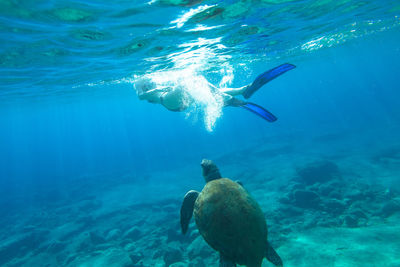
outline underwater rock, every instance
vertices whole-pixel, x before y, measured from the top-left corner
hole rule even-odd
[[[328,199],[323,202],[323,205],[327,212],[329,212],[335,214],[341,214],[345,211],[346,207],[346,204],[341,201],[334,199]]]
[[[393,200],[389,202],[384,204],[379,213],[381,216],[386,218],[391,216],[396,213],[400,212],[400,203],[397,201]]]
[[[372,160],[379,163],[398,163],[400,159],[400,146],[395,146],[381,151],[372,157]]]
[[[78,250],[81,252],[85,252],[89,250],[90,250],[91,247],[93,247],[93,245],[91,241],[89,232],[84,232],[79,235],[78,240],[77,250]]]
[[[101,206],[101,202],[97,200],[86,200],[81,202],[80,202],[78,206],[79,211],[86,214],[92,212],[92,211],[100,208]]]
[[[280,202],[284,204],[290,204],[291,202],[291,200],[289,194],[287,194],[279,198],[279,202]]]
[[[344,218],[344,222],[347,227],[349,227],[353,228],[358,227],[358,219],[354,216],[350,215],[346,215]]]
[[[107,241],[114,240],[118,239],[121,235],[121,230],[119,229],[113,229],[111,230],[107,233],[105,240],[106,239]]]
[[[189,263],[188,267],[206,267],[206,265],[202,259],[201,258],[197,258],[193,260]]]
[[[292,217],[301,215],[305,212],[302,209],[295,207],[291,205],[285,205],[284,207],[280,208],[280,211],[283,215],[283,217]],[[272,218],[274,218],[273,216]]]
[[[142,236],[142,232],[135,226],[131,228],[124,233],[123,238],[128,238],[134,241],[138,239]]]
[[[173,267],[187,267],[187,264],[182,262],[178,262],[174,263],[168,266]]]
[[[340,177],[340,172],[338,167],[335,163],[328,161],[321,162],[315,162],[297,170],[297,174],[299,179],[307,185],[311,185],[317,182],[321,183],[325,183],[329,181]]]
[[[161,250],[156,250],[152,256],[152,260],[153,259],[161,258],[163,255],[163,251]]]
[[[280,198],[279,197],[279,202],[283,203],[284,204],[291,204],[292,202],[293,196],[293,192],[298,189],[300,190],[304,189],[304,185],[300,184],[301,183],[291,181],[288,185],[280,188],[280,190],[285,191],[287,192],[285,194],[284,192]]]
[[[134,254],[134,253],[129,254],[129,256],[133,264],[138,264],[140,260],[144,259],[143,258],[143,254],[142,254],[139,252],[138,254]]]
[[[93,227],[96,223],[96,220],[92,217],[94,216],[88,215],[86,216],[81,216],[76,219],[76,223],[81,224],[82,224],[86,227],[89,228]]]
[[[191,260],[197,257],[203,258],[207,258],[210,255],[214,253],[215,253],[207,244],[201,236],[199,236],[188,246],[187,250],[187,254],[190,260]]]
[[[67,243],[65,242],[61,242],[57,240],[56,240],[47,247],[47,252],[49,252],[53,254],[59,253],[67,247]]]
[[[342,220],[339,218],[335,219],[337,218],[328,218],[330,219],[326,219],[319,221],[318,221],[317,225],[321,227],[336,227],[342,224]]]
[[[103,237],[99,234],[95,232],[91,231],[89,234],[91,242],[93,243],[91,244],[97,245],[102,244],[106,242],[105,238]]]
[[[167,267],[174,263],[178,262],[182,260],[182,253],[179,249],[171,247],[169,247],[165,252],[163,256],[163,259],[165,263],[165,266]]]
[[[342,193],[336,190],[334,190],[330,192],[328,196],[329,198],[333,199],[342,200],[343,198],[343,197]]]
[[[335,190],[335,188],[330,184],[320,184],[318,188],[318,193],[322,196],[328,196],[331,192]]]
[[[117,248],[109,248],[108,250],[104,250],[98,253],[93,254],[88,257],[81,258],[81,257],[76,258],[73,262],[70,263],[70,266],[111,266],[128,267],[132,267],[132,262],[129,256],[123,249]]]
[[[191,242],[193,242],[200,234],[197,228],[194,227],[194,224],[190,224],[192,225],[189,225],[189,229],[188,230],[189,234],[187,239]]]
[[[67,256],[63,263],[63,266],[67,266],[76,259],[78,255],[76,254],[70,254],[72,255],[67,255]]]
[[[307,190],[296,190],[293,194],[293,204],[294,204],[299,207],[303,208],[314,209],[318,209],[320,208],[321,200],[320,198],[315,192]]]
[[[348,213],[354,217],[363,219],[368,219],[368,217],[361,209],[357,208],[353,209]]]
[[[178,232],[175,228],[177,227],[172,228],[172,227],[167,230],[167,243],[171,242],[172,241],[188,242],[191,240],[186,237],[179,231]]]
[[[355,188],[351,190],[344,195],[344,198],[346,198],[350,200],[350,202],[361,201],[364,199],[364,195],[362,193],[360,189]]]
[[[13,258],[16,258],[38,248],[43,241],[48,237],[49,231],[42,230],[38,230],[31,233],[19,235],[14,236],[8,239],[4,240],[0,243],[0,266]]]

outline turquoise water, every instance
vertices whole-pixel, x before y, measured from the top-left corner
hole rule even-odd
[[[269,240],[283,260],[285,266],[400,266],[400,229],[397,223],[400,215],[400,112],[398,84],[400,65],[400,4],[396,1],[289,1],[246,0],[238,1],[164,0],[146,1],[22,1],[0,0],[0,241],[0,266],[218,266],[218,254],[208,246],[199,234],[193,220],[185,237],[180,233],[179,212],[183,196],[190,189],[200,190],[204,184],[200,166],[201,158],[215,160],[223,176],[241,181],[263,210],[269,229]],[[294,64],[296,68],[264,86],[248,100],[266,108],[279,118],[276,122],[270,123],[239,107],[223,107],[204,80],[220,88],[245,86],[265,71],[286,62]],[[184,112],[171,112],[161,105],[139,100],[134,84],[142,77],[150,77],[158,85],[180,86],[195,99]],[[262,266],[273,266],[265,259]]]

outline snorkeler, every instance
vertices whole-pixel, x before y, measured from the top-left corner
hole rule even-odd
[[[270,122],[276,121],[277,119],[274,115],[264,108],[256,104],[235,98],[234,96],[241,95],[246,99],[250,98],[254,93],[264,85],[284,73],[296,67],[291,64],[286,63],[265,72],[258,76],[251,84],[237,88],[218,88],[213,85],[208,83],[214,93],[222,97],[224,106],[241,107],[256,114],[257,115]],[[190,106],[192,101],[185,90],[178,86],[173,87],[168,86],[162,87],[156,87],[156,84],[149,79],[140,79],[135,82],[135,87],[137,91],[139,99],[148,101],[148,102],[161,104],[169,110],[174,111],[184,111]]]

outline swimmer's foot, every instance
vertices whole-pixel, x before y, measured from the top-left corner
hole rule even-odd
[[[254,80],[252,84],[247,87],[243,93],[243,97],[247,99],[251,97],[254,93],[264,85],[270,81],[276,78],[286,72],[290,70],[295,68],[297,66],[287,63],[286,63],[279,66],[265,72],[260,75]]]
[[[269,122],[273,122],[277,120],[277,117],[275,116],[270,112],[264,108],[256,104],[250,102],[246,102],[236,98],[232,97],[229,100],[225,101],[225,106],[241,107],[255,114],[268,121]]]
[[[246,102],[246,104],[245,105],[241,105],[241,107],[249,111],[254,113],[269,122],[275,122],[277,119],[277,117],[275,116],[270,112],[264,108],[256,104],[250,102]]]

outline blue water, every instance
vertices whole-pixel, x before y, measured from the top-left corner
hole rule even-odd
[[[110,241],[103,248],[95,247],[79,253],[79,248],[64,243],[76,244],[80,232],[96,231],[106,235],[106,229],[118,228],[122,231],[137,224],[128,220],[92,222],[61,239],[52,233],[53,229],[61,229],[66,221],[78,223],[79,212],[57,214],[64,207],[71,210],[87,197],[99,201],[101,208],[93,207],[81,212],[97,218],[104,207],[118,214],[125,201],[130,205],[170,199],[179,202],[186,191],[203,186],[199,164],[202,158],[214,159],[226,176],[244,180],[257,197],[257,188],[273,181],[274,202],[279,198],[296,169],[321,159],[335,161],[346,177],[356,177],[363,183],[395,192],[400,190],[400,114],[398,77],[400,73],[400,6],[398,1],[249,1],[167,1],[20,1],[2,0],[0,6],[0,204],[3,226],[1,232],[0,265],[13,266],[163,266],[166,261],[163,249],[173,243],[164,240],[166,226],[154,219],[148,226],[162,241],[151,249],[160,251],[159,256],[149,255],[141,244],[149,242],[145,235],[134,242],[136,255],[141,255],[141,262],[132,260],[132,265],[99,258],[93,253],[117,247],[132,254],[125,241]],[[205,78],[217,86],[226,78],[226,86],[237,87],[250,83],[258,74],[287,61],[298,67],[264,86],[250,100],[265,107],[279,117],[277,122],[269,123],[242,109],[232,107],[224,108],[212,126],[207,126],[208,114],[200,106],[188,112],[172,112],[159,105],[139,100],[133,86],[135,78],[145,75],[156,75],[170,71],[176,75],[193,67],[193,75]],[[333,257],[326,262],[311,258],[295,261],[301,256],[292,254],[291,235],[281,241],[276,233],[271,236],[278,241],[282,259],[290,266],[308,266],[322,263],[328,266],[376,266],[374,260],[361,257],[345,265]],[[44,238],[34,240],[33,244],[18,243],[20,233],[32,226],[51,233]],[[383,266],[398,266],[395,255],[400,249],[397,244],[383,256],[386,260]],[[363,228],[382,226],[385,232],[385,220],[374,217]],[[125,186],[135,188],[134,199],[126,200],[127,192],[111,189]],[[190,258],[181,246],[182,257],[180,266],[189,266]],[[198,258],[194,266],[206,266],[218,258],[211,256],[200,265]],[[167,221],[175,223],[179,215],[172,208]],[[58,250],[49,248],[54,239],[66,246]],[[368,161],[383,154],[384,163]],[[262,202],[261,207],[268,215],[268,202]],[[395,193],[393,202],[398,203],[399,197]],[[167,215],[157,210],[161,219]],[[67,259],[66,254],[79,256]],[[172,242],[186,242],[179,239]]]

